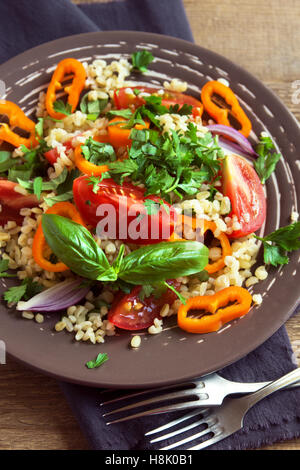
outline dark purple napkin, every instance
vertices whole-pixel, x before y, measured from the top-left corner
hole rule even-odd
[[[193,41],[192,35],[181,0],[123,0],[107,3],[75,5],[68,0],[12,0],[8,2],[1,0],[0,5],[0,64],[19,53],[37,45],[63,36],[101,30],[134,30],[158,33],[178,37],[186,40]],[[88,439],[93,449],[101,450],[139,450],[152,449],[148,440],[144,438],[144,433],[153,428],[175,418],[178,414],[161,415],[107,427],[101,415],[104,410],[99,408],[100,398],[100,390],[65,383],[60,384],[83,432]],[[243,430],[213,446],[209,449],[249,449],[300,436],[300,387],[299,390],[281,391],[262,401],[249,411],[246,417]],[[261,346],[246,357],[221,371],[221,375],[229,379],[240,381],[262,381],[275,379],[296,367],[286,331],[283,327]]]

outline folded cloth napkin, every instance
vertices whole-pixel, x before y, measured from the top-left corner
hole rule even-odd
[[[68,0],[11,0],[7,2],[0,2],[0,63],[27,49],[37,45],[63,36],[101,30],[135,30],[152,32],[174,36],[193,41],[192,35],[181,0],[161,0],[157,2],[150,0],[122,0],[106,3],[74,5]],[[152,428],[175,418],[176,413],[141,419],[107,427],[101,416],[99,405],[100,397],[100,390],[65,383],[60,384],[78,420],[82,430],[87,437],[93,449],[114,450],[143,450],[152,448],[143,433]],[[300,437],[300,389],[279,392],[261,402],[248,412],[243,430],[213,446],[209,449],[248,449],[255,448],[281,440]],[[273,380],[295,368],[291,347],[284,327],[283,327],[260,347],[246,357],[220,371],[223,376],[229,379],[241,381],[258,381]]]

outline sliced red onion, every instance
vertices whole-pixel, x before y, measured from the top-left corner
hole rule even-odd
[[[229,137],[235,141],[243,151],[250,155],[257,156],[257,154],[254,150],[251,144],[245,136],[235,129],[229,126],[217,124],[213,124],[215,125],[209,125],[205,127],[211,132],[211,133],[221,135],[227,137]]]
[[[221,137],[219,137],[219,145],[222,149],[226,151],[226,150],[230,152],[244,157],[248,159],[251,157],[252,157],[249,153],[245,152],[240,146],[228,140]]]
[[[40,311],[58,311],[64,309],[77,303],[87,294],[90,289],[90,285],[83,285],[83,279],[72,279],[70,280],[66,280],[52,287],[47,289],[36,295],[27,301],[19,301],[17,305],[17,310]]]

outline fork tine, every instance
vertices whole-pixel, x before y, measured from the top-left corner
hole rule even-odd
[[[196,387],[196,384],[195,384],[191,382],[185,382],[187,383],[178,384],[174,384],[174,385],[157,388],[148,389],[123,395],[100,403],[100,406],[111,404],[116,402],[133,398],[138,396],[145,395],[152,393],[156,393],[165,391],[169,391],[173,389],[178,389],[178,391],[180,391],[186,389],[192,389]],[[117,390],[108,390],[111,392]],[[105,391],[100,393],[106,393],[106,391]]]
[[[218,429],[218,425],[216,424],[210,427],[209,426],[205,429],[191,436],[189,436],[181,440],[159,449],[160,450],[168,450],[176,448],[189,442],[206,435],[207,434],[211,434],[209,433],[214,432],[215,429]]]
[[[231,431],[227,432],[221,432],[223,431],[219,429],[214,432],[214,436],[211,438],[186,450],[200,450],[204,448],[208,447],[224,439],[234,433],[234,432]]]
[[[199,409],[197,409],[193,411],[174,420],[167,423],[166,424],[159,427],[151,430],[144,434],[147,436],[161,432],[165,430],[191,418],[199,414]],[[208,410],[206,409],[201,409],[201,413],[203,413]]]
[[[106,423],[106,425],[109,425],[122,422],[133,419],[150,415],[159,414],[174,411],[187,409],[194,408],[199,406],[199,404],[198,400],[194,400],[196,401],[189,401],[191,402],[169,405],[168,405],[154,409],[152,409],[133,414],[122,418],[116,419],[112,421]]]
[[[176,435],[183,433],[201,425],[204,424],[215,424],[215,420],[210,423],[209,423],[209,419],[205,417],[203,417],[203,419],[194,422],[182,428],[178,429],[175,430],[169,433],[163,435],[151,440],[150,442],[152,443],[157,442],[168,439]],[[204,413],[200,413],[200,416],[204,416],[206,414]]]
[[[197,401],[201,399],[199,395],[196,394],[189,390],[185,390],[178,392],[174,392],[144,400],[137,403],[130,404],[103,414],[103,416],[106,416],[118,413],[124,411],[130,410],[144,406],[149,405],[154,405],[158,403],[163,401],[170,400],[178,398],[191,397],[196,399],[193,401]]]

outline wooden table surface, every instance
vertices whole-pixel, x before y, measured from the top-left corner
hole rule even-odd
[[[292,86],[293,81],[300,79],[300,56],[299,52],[300,36],[299,20],[300,16],[300,0],[224,0],[184,0],[187,15],[190,22],[196,43],[221,54],[239,64],[260,79],[276,93],[300,121],[300,106],[292,96],[295,91]],[[50,449],[83,450],[90,449],[55,380],[39,374],[10,359],[0,368],[0,449]],[[294,350],[300,366],[300,313],[285,324]],[[275,450],[300,450],[300,439],[275,444],[264,449]]]

